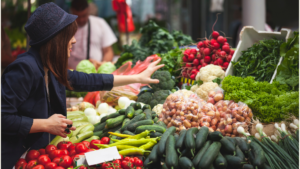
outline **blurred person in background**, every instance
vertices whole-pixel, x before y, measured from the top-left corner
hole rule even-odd
[[[91,11],[87,0],[73,0],[71,3],[71,7],[70,12],[73,14],[79,16],[76,20],[78,24],[78,29],[75,35],[77,42],[73,47],[70,58],[67,66],[71,69],[76,69],[77,64],[81,61],[87,59],[91,61],[97,69],[103,62],[112,62],[114,55],[112,46],[117,40],[112,30],[106,22],[105,20],[99,17],[90,15]]]

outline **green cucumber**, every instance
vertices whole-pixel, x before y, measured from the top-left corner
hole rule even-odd
[[[153,119],[154,123],[157,123],[159,119],[160,118],[156,117]]]
[[[134,113],[134,108],[132,106],[128,106],[125,113],[125,116],[131,119],[132,117],[133,119]]]
[[[122,123],[122,127],[131,120],[129,118],[125,118]]]
[[[245,160],[245,156],[241,150],[237,145],[236,148],[236,156],[241,158],[243,162],[247,161]]]
[[[100,138],[107,136],[108,136],[108,131],[97,131],[99,132],[94,132],[93,134],[94,136],[98,136]]]
[[[132,135],[136,135],[135,134],[127,130],[126,130],[121,133],[123,134]]]
[[[86,141],[91,142],[89,141],[96,140],[100,140],[100,137],[96,136],[91,136],[91,137],[85,140]]]
[[[222,143],[222,147],[221,151],[228,154],[235,155],[235,147],[233,143],[225,137],[223,137],[220,141],[221,145]]]
[[[267,164],[265,162],[262,168],[263,169],[273,169]]]
[[[134,116],[136,116],[144,112],[142,111],[144,110],[139,109],[138,111],[137,109],[134,113]]]
[[[152,119],[153,119],[159,116],[157,114],[153,114],[151,115]]]
[[[130,124],[127,126],[127,130],[131,131],[135,131],[137,127],[144,125],[153,125],[154,124],[153,120],[141,120],[143,121],[138,121]]]
[[[250,146],[251,151],[253,156],[253,161],[252,165],[256,168],[256,167],[260,168],[263,167],[263,166],[266,161],[265,153],[264,152],[260,145],[254,141],[251,141]]]
[[[204,126],[202,127],[201,127],[199,131],[196,135],[196,150],[199,151],[204,145],[207,139],[209,130],[208,127]]]
[[[254,169],[253,165],[249,164],[244,164],[242,168],[243,169]]]
[[[212,132],[208,134],[208,138],[213,141],[220,141],[223,137],[221,132],[217,131],[213,132]]]
[[[122,109],[120,110],[119,111],[120,116],[121,115],[125,115],[126,111],[126,109]]]
[[[168,168],[172,169],[176,169],[178,166],[178,156],[175,149],[175,137],[173,135],[169,135],[169,136],[166,142],[166,153],[165,162],[168,167]]]
[[[133,107],[135,103],[136,102],[132,103],[129,105]]]
[[[106,124],[105,128],[109,128],[108,129],[116,127],[119,125],[121,125],[124,119],[125,119],[125,115],[120,115],[120,116],[106,120]]]
[[[151,106],[147,104],[145,104],[142,108],[142,110],[150,109],[151,111]]]
[[[95,126],[94,131],[95,132],[103,130],[105,128],[106,122],[102,122],[101,124],[100,122],[94,125]]]
[[[219,153],[217,157],[214,162],[214,167],[218,169],[226,169],[227,167],[227,161],[226,160],[220,152]]]
[[[245,157],[248,153],[249,149],[249,144],[248,146],[247,141],[239,137],[235,137],[235,140],[237,144],[241,150],[245,155]]]
[[[157,152],[158,148],[158,144],[156,144],[152,149],[150,155],[148,156],[149,160],[149,164],[153,163],[157,163],[155,162],[160,161],[158,159]]]
[[[198,132],[198,128],[193,127],[193,128],[188,129],[186,133],[185,140],[184,142],[185,146],[186,149],[190,149],[191,152],[194,157],[194,154],[196,146],[194,135],[195,134]]]
[[[165,128],[167,128],[166,124],[164,122],[160,121],[158,121],[157,124]]]
[[[146,118],[144,119],[151,120],[152,120],[152,111],[149,109],[145,109],[144,112],[146,116]]]
[[[176,127],[172,126],[170,127],[165,131],[161,137],[159,142],[158,143],[158,147],[157,156],[161,156],[159,157],[163,156],[164,153],[165,155],[166,143],[166,142],[169,136],[174,134],[176,130]]]
[[[163,133],[167,130],[163,127],[158,125],[142,125],[138,127],[137,127],[135,131],[135,134],[138,134],[144,132],[146,130],[150,130],[148,131],[152,130],[155,130],[157,132]]]
[[[210,146],[212,143],[212,142],[213,141],[210,140],[206,141],[204,145],[198,152],[195,156],[193,160],[193,164],[196,168],[197,167],[204,154],[205,154],[207,150]]]
[[[237,169],[242,167],[246,162],[243,162],[241,158],[236,156],[229,155],[225,155],[225,158],[228,164],[228,168],[237,168]]]
[[[210,169],[215,169],[214,165],[211,165],[207,168]]]
[[[179,166],[183,169],[195,169],[195,167],[194,167],[192,162],[189,158],[185,157],[181,157],[179,160]]]
[[[180,133],[179,137],[176,141],[175,147],[178,153],[181,154],[181,150],[183,150],[185,137],[187,131],[188,130],[184,129],[180,131]]]
[[[182,151],[180,156],[178,157],[187,157],[191,159],[193,159],[194,156],[193,155],[190,150],[191,149],[183,149],[183,151]]]
[[[179,134],[175,133],[174,132],[175,141],[178,140],[179,136]]]
[[[108,129],[107,128],[108,132],[113,132],[120,131],[120,130],[122,126],[123,125],[119,125],[113,128]]]
[[[213,163],[214,161],[217,157],[220,151],[221,145],[221,143],[219,142],[213,142],[209,147],[202,157],[198,165],[199,166],[197,167],[202,169],[210,167]]]
[[[168,169],[167,165],[166,164],[165,162],[164,164],[163,164],[161,169]]]
[[[160,137],[164,134],[163,133],[157,132],[151,132],[149,136],[151,137],[149,138],[155,138]]]
[[[146,119],[145,118],[145,114],[143,113],[141,114],[137,116],[136,116],[123,126],[122,125],[121,132],[127,129],[127,126],[132,123],[142,120]]]
[[[107,119],[114,118],[118,116],[120,116],[119,112],[115,112],[117,113],[113,113],[106,116],[102,117],[100,123],[101,121],[101,123],[106,121]]]
[[[235,138],[226,136],[224,137],[231,141],[235,148],[236,145],[236,141]]]
[[[142,108],[141,104],[139,102],[135,102],[137,103],[133,104],[133,108],[136,110],[138,110]]]

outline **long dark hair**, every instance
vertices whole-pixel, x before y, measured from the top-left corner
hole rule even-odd
[[[75,20],[74,22],[69,25],[63,29],[49,41],[40,47],[40,54],[42,62],[44,66],[45,67],[51,71],[58,80],[61,83],[69,89],[71,90],[73,89],[69,83],[68,78],[67,69],[68,71],[68,46],[69,42],[71,39],[75,34],[77,30],[77,24]]]

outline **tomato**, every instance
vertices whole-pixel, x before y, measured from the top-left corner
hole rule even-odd
[[[29,161],[26,167],[26,169],[31,169],[35,166],[37,165],[37,160],[33,160]]]
[[[15,169],[16,168],[21,165],[26,164],[27,164],[26,160],[22,158],[21,157],[15,165]]]
[[[76,144],[71,144],[68,148],[67,150],[70,152],[71,150],[75,150],[75,148]]]
[[[47,163],[45,166],[45,169],[55,169],[57,166],[58,165],[54,162],[49,162],[51,163]]]
[[[133,164],[130,162],[126,161],[122,161],[121,165],[123,169],[129,169],[133,168]]]
[[[52,159],[53,159],[57,157],[59,158],[63,156],[63,154],[62,150],[54,150],[52,151],[51,151],[49,155],[51,160]]]
[[[57,147],[53,145],[48,145],[45,150],[46,152],[46,154],[51,154],[49,153],[53,150],[57,150]]]
[[[38,158],[37,162],[38,160],[38,164],[45,165],[50,162],[51,162],[50,158],[49,157],[45,155],[42,155]]]
[[[83,153],[87,151],[89,149],[82,143],[78,143],[75,147],[76,153],[79,153],[77,154],[82,153]]]
[[[38,165],[32,168],[33,169],[45,169],[43,165]]]
[[[121,164],[121,160],[118,159],[114,161],[112,162],[116,164]]]
[[[62,156],[60,159],[59,166],[61,166],[65,168],[70,167],[71,166],[73,161],[72,160],[70,156],[66,155]]]
[[[40,154],[41,155],[47,154],[46,153],[45,149],[40,149],[38,150]]]
[[[129,162],[131,162],[133,164],[135,160],[134,158],[130,158]]]
[[[134,163],[132,163],[136,166],[143,166],[143,161],[139,159],[134,159]]]
[[[83,166],[81,166],[77,169],[87,169],[87,167]]]
[[[119,160],[123,161],[124,159],[123,155],[120,154],[121,159]]]
[[[81,143],[82,143],[88,148],[90,148],[90,142],[86,141],[82,141]]]
[[[54,169],[66,169],[64,167],[58,166]]]
[[[143,169],[141,167],[137,167],[134,169]]]
[[[25,158],[27,162],[31,161],[32,160],[36,160],[40,155],[40,153],[36,150],[30,150],[26,155],[26,157]]]
[[[68,150],[64,149],[60,151],[63,153],[61,154],[65,155],[69,155],[69,154]]]
[[[26,169],[27,165],[27,163],[23,163],[21,164],[14,168],[17,169]]]
[[[69,156],[75,156],[77,154],[75,150],[71,150],[69,153]]]
[[[109,137],[102,137],[101,140],[102,144],[109,144],[110,140]]]
[[[90,148],[96,149],[100,149],[94,144],[102,144],[101,140],[92,140],[90,143]]]
[[[72,145],[72,142],[68,141],[62,141],[57,144],[57,148],[61,150],[67,150],[70,145]]]
[[[103,163],[101,167],[101,169],[106,169],[112,165],[109,163]]]
[[[94,151],[93,149],[89,149],[85,152],[89,152]]]
[[[126,161],[130,161],[130,157],[125,157],[124,161],[125,160]]]
[[[58,165],[60,161],[60,158],[57,158],[57,157],[53,159],[52,162],[56,163]]]

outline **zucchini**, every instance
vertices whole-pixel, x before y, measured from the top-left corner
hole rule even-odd
[[[164,134],[163,133],[157,132],[151,132],[149,136],[151,137],[149,138],[155,138],[160,137]]]
[[[95,126],[94,131],[95,132],[103,130],[105,128],[106,122],[100,123],[100,122],[94,125]]]
[[[169,136],[166,143],[166,153],[165,162],[168,168],[172,169],[176,169],[178,166],[178,156],[175,149],[175,137],[173,135],[169,135]]]
[[[235,155],[235,147],[233,143],[225,137],[223,137],[220,141],[221,145],[222,143],[222,147],[221,151],[228,154]]]
[[[126,130],[122,132],[122,134],[133,135],[134,137],[135,134],[127,130]]]
[[[185,137],[187,130],[184,129],[180,131],[180,133],[179,137],[176,141],[175,147],[177,152],[180,154],[181,154],[181,152],[182,148],[183,150]]]
[[[167,128],[166,124],[164,122],[160,121],[158,121],[157,124],[165,128]]]
[[[192,162],[189,158],[185,157],[181,157],[179,160],[179,166],[184,169],[195,169]]]
[[[134,103],[133,106],[134,110],[138,110],[142,108],[141,104],[138,102]]]
[[[143,113],[141,114],[137,116],[136,116],[123,126],[122,127],[120,131],[121,131],[121,132],[125,130],[129,124],[142,120],[144,120],[145,116],[145,114]]]
[[[217,157],[214,162],[214,167],[218,169],[226,169],[227,167],[227,161],[226,160],[220,152],[219,153]]]
[[[114,118],[118,116],[120,116],[119,112],[115,112],[117,113],[113,113],[106,116],[102,117],[100,123],[101,121],[101,123],[106,121],[107,119]]]
[[[150,109],[151,111],[151,106],[147,104],[145,104],[142,109],[143,110]]]
[[[194,135],[194,134],[198,132],[198,128],[193,127],[193,128],[188,129],[186,133],[185,140],[184,142],[185,146],[186,149],[190,149],[191,152],[194,157],[194,154],[196,146]]]
[[[223,138],[222,133],[218,131],[213,131],[215,132],[212,132],[208,134],[208,138],[213,141],[219,141]]]
[[[254,169],[253,165],[249,164],[244,164],[242,168],[243,169]]]
[[[142,125],[138,127],[137,127],[135,131],[135,134],[138,134],[144,132],[146,130],[150,130],[148,131],[152,130],[156,130],[154,131],[157,132],[163,133],[167,130],[161,126],[157,125]]]
[[[121,115],[125,115],[126,111],[126,109],[122,109],[120,110],[119,111],[120,116]]]
[[[176,130],[176,127],[172,126],[168,128],[163,134],[160,139],[159,144],[158,142],[158,147],[157,156],[163,156],[161,155],[165,154],[166,144],[166,142],[169,136],[174,134]]]
[[[128,106],[125,113],[125,116],[131,119],[132,117],[133,119],[134,113],[134,108],[132,106]]]
[[[228,164],[228,168],[237,168],[237,169],[242,167],[244,163],[245,165],[246,163],[247,162],[243,162],[241,158],[236,156],[229,155],[225,155],[225,158]]]
[[[106,120],[106,124],[105,128],[109,128],[108,129],[116,127],[119,125],[123,126],[121,125],[124,119],[125,119],[125,115],[120,115],[120,116]]]
[[[253,161],[252,165],[256,168],[256,167],[260,168],[263,167],[264,163],[266,163],[266,159],[265,154],[261,146],[256,143],[255,141],[251,141],[250,146],[251,151],[253,156]]]
[[[159,161],[157,157],[159,156],[157,156],[158,144],[156,144],[152,149],[150,155],[148,156],[149,160],[149,163],[146,164],[157,163],[155,162]]]
[[[127,126],[127,130],[131,131],[135,131],[136,128],[143,125],[152,125],[155,123],[151,120],[141,120],[143,121],[138,121],[130,124]]]
[[[245,160],[245,156],[241,150],[237,145],[236,148],[236,156],[241,158],[243,162],[247,161]]]
[[[139,109],[138,111],[137,109],[134,113],[134,116],[136,116],[144,112],[142,111],[144,110]]]
[[[131,120],[129,118],[125,118],[122,123],[122,127]]]
[[[207,139],[209,130],[208,131],[208,127],[204,126],[202,127],[201,127],[199,131],[196,135],[196,151],[199,151],[204,145]]]
[[[144,112],[146,116],[145,119],[150,120],[152,120],[152,111],[149,109],[145,109]]]
[[[209,147],[202,157],[198,165],[198,168],[207,168],[211,166],[217,157],[220,151],[221,145],[221,143],[219,142],[213,142]]]
[[[241,150],[245,155],[246,156],[247,156],[249,149],[249,144],[248,146],[247,141],[239,137],[235,137],[235,140],[237,144]]]
[[[206,141],[204,145],[201,149],[201,151],[200,149],[194,158],[193,160],[193,164],[196,168],[197,167],[200,161],[205,153],[212,143],[212,142],[213,141],[210,140]]]

